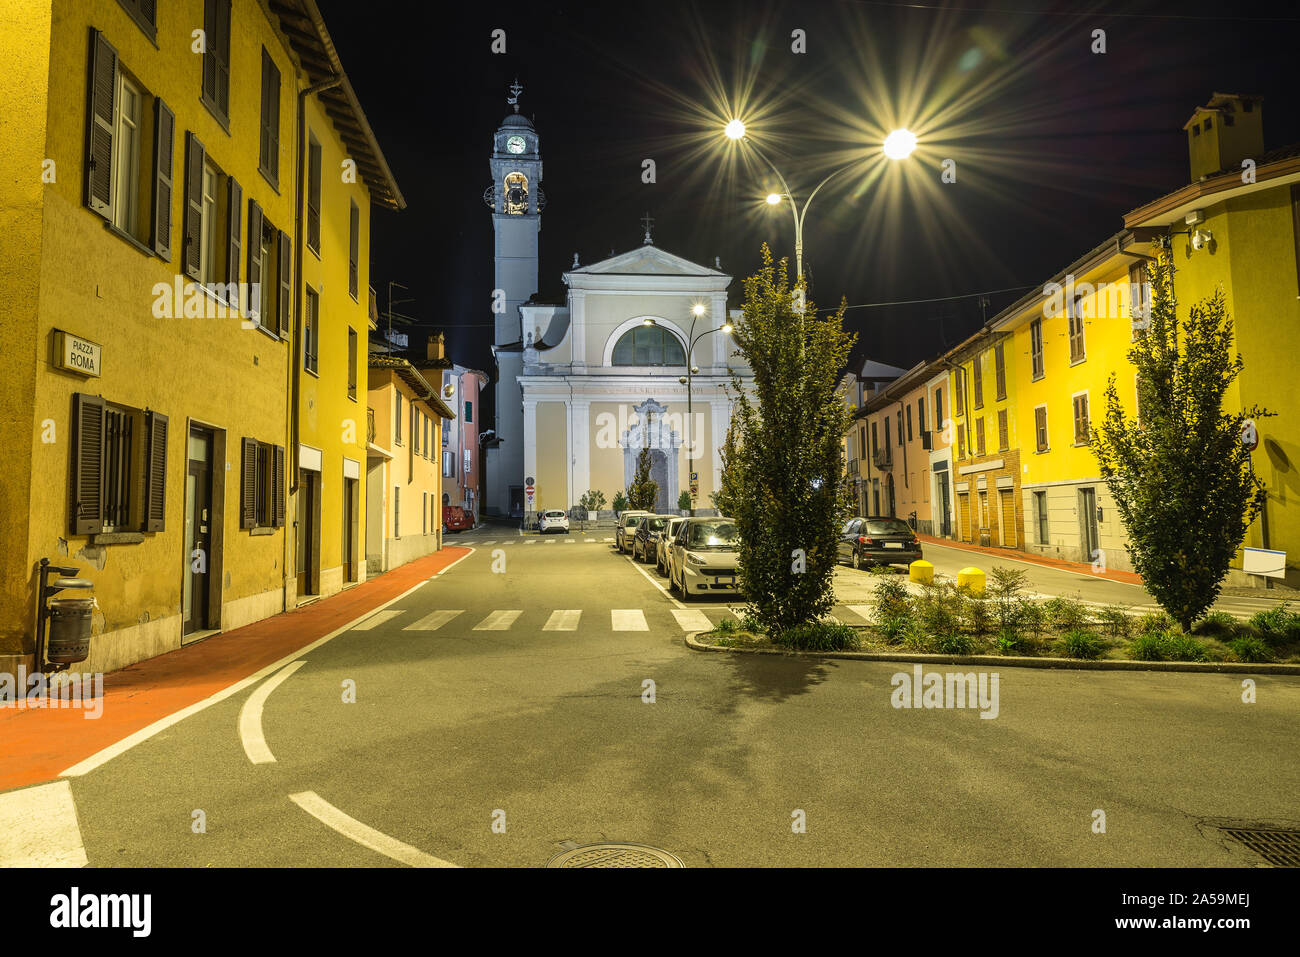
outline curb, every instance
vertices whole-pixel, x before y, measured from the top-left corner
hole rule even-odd
[[[886,653],[851,651],[806,652],[759,648],[739,648],[716,646],[699,641],[697,637],[705,632],[692,632],[685,636],[685,645],[694,651],[858,660],[886,662],[968,665],[990,665],[1047,669],[1114,671],[1138,671],[1280,675],[1300,675],[1300,664],[1260,664],[1236,662],[1155,662],[1124,660],[1096,660],[986,655],[934,655],[910,653]]]

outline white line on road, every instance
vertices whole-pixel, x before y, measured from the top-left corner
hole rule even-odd
[[[464,612],[462,610],[450,610],[444,609],[436,611],[414,623],[405,627],[403,631],[434,631]]]
[[[238,732],[246,754],[251,762],[255,764],[275,763],[276,760],[265,740],[262,725],[262,717],[264,705],[270,694],[285,680],[307,662],[298,660],[290,663],[256,689],[245,702],[240,711],[238,722]]]
[[[493,612],[472,630],[508,630],[512,625],[522,614],[522,610],[498,610]]]
[[[639,572],[657,589],[667,597],[677,608],[682,609],[687,607],[672,595],[670,591],[652,577],[646,569],[630,558],[626,560]]]
[[[691,610],[671,609],[672,613],[678,624],[684,632],[703,631],[711,631],[714,627],[712,621],[700,610]]]
[[[576,630],[582,614],[582,610],[557,610],[552,612],[542,631],[571,631]]]
[[[386,610],[377,612],[367,619],[354,627],[352,630],[359,631],[371,630],[377,626],[400,616],[403,612],[399,610]]]
[[[536,539],[527,539],[522,544],[526,545],[536,544]]]
[[[327,802],[314,792],[306,791],[289,795],[289,799],[330,828],[361,845],[408,866],[427,868],[451,868],[457,865],[430,855],[370,827],[351,817]]]
[[[0,794],[0,868],[63,867],[85,867],[88,863],[79,828],[75,805],[69,782],[62,780]]]
[[[649,629],[642,609],[613,609],[611,612],[612,626],[613,631],[648,631]]]

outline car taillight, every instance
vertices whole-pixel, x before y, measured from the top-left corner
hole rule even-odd
[[[858,541],[859,544],[868,545],[874,545],[875,543],[871,538],[859,536]]]

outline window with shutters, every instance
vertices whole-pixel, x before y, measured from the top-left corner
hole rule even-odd
[[[411,426],[412,434],[412,447],[415,455],[421,455],[421,440],[422,430],[420,418],[422,413],[418,407],[413,404],[412,407]]]
[[[964,416],[966,411],[965,390],[965,369],[959,366],[954,373],[954,400],[953,417]]]
[[[965,447],[965,428],[956,428],[957,448],[957,455],[958,459],[965,458],[966,454]]]
[[[358,300],[359,278],[359,261],[360,217],[359,209],[355,201],[350,201],[349,240],[349,293],[354,300]]]
[[[202,170],[201,192],[200,261],[200,281],[208,285],[218,280],[219,258],[217,201],[218,191],[218,172],[212,164],[204,163]]]
[[[142,103],[143,96],[140,89],[119,70],[116,103],[116,120],[114,133],[115,153],[113,160],[113,223],[121,230],[135,236],[139,230],[141,133]]]
[[[1009,448],[1009,432],[1008,413],[1006,409],[1001,409],[998,413],[999,451],[1007,451]]]
[[[313,137],[309,137],[308,158],[307,205],[306,246],[320,257],[321,200],[322,178],[322,153],[320,143]]]
[[[982,409],[984,404],[982,373],[982,355],[977,354],[972,363],[972,380],[973,400],[974,410]]]
[[[403,441],[402,419],[403,397],[400,391],[395,391],[395,416],[394,420],[395,428],[394,438],[395,444],[401,445]]]
[[[123,8],[151,41],[156,43],[156,0],[118,0],[119,5]]]
[[[261,105],[259,147],[259,170],[271,185],[278,188],[280,103],[281,85],[280,73],[268,51],[263,47],[262,55]]]
[[[1041,379],[1044,375],[1045,370],[1043,348],[1042,325],[1041,319],[1036,319],[1030,322],[1030,344],[1032,375],[1033,380]]]
[[[70,506],[70,530],[75,536],[113,532],[156,532],[165,530],[166,506],[166,461],[168,417],[160,413],[109,403],[101,397],[78,393],[73,395]]]
[[[205,44],[203,58],[201,100],[222,124],[223,128],[227,128],[229,123],[229,81],[231,14],[231,0],[205,0],[204,7]]]
[[[289,334],[290,248],[287,234],[273,225],[256,202],[250,200],[248,206],[248,227],[249,243],[247,283],[250,287],[250,316],[265,333],[287,340]]]
[[[1150,288],[1147,278],[1147,270],[1144,261],[1129,266],[1129,312],[1131,323],[1131,339],[1135,340],[1144,334],[1149,320],[1150,308]]]
[[[358,336],[355,329],[348,328],[348,397],[353,400],[357,399],[358,359]]]
[[[985,429],[985,421],[983,417],[976,417],[975,422],[976,455],[984,455],[986,452]]]
[[[1068,328],[1070,355],[1070,365],[1083,361],[1086,357],[1084,337],[1084,297],[1080,294],[1072,302],[1068,311]]]
[[[317,292],[308,286],[305,293],[303,331],[303,366],[305,370],[313,374],[318,374],[317,357],[317,348],[319,317],[318,313],[319,303],[319,297]]]
[[[907,440],[910,443],[913,439],[913,431],[912,408],[910,405],[906,407]]]
[[[1072,397],[1074,424],[1075,445],[1089,445],[1091,441],[1088,406],[1088,392],[1077,393]]]
[[[996,386],[996,399],[1000,401],[1007,399],[1004,350],[1004,343],[998,343],[995,347],[994,351]]]
[[[1047,410],[1045,405],[1040,405],[1035,408],[1035,430],[1036,452],[1046,452],[1049,448],[1048,439]]]
[[[285,523],[286,506],[285,495],[285,447],[244,437],[241,446],[240,528],[245,530],[282,527]]]

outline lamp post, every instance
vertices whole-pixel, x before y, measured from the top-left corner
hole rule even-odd
[[[712,333],[719,332],[729,335],[732,331],[730,322],[724,322],[721,326],[703,330],[697,337],[694,333],[695,325],[699,318],[705,314],[706,306],[697,303],[692,308],[692,321],[687,334],[688,346],[686,353],[686,375],[679,377],[679,382],[687,387],[688,410],[686,426],[686,435],[688,474],[688,484],[691,471],[693,445],[691,439],[691,428],[693,420],[693,395],[692,391],[693,375],[698,372],[698,368],[692,365],[693,347],[699,340]],[[695,517],[695,495],[691,494],[690,516]],[[653,319],[647,318],[642,325],[651,326],[656,324]]]

